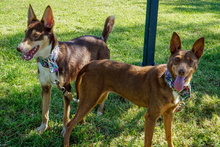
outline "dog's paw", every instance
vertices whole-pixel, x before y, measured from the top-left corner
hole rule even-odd
[[[44,124],[40,124],[42,125],[36,129],[37,131],[37,132],[41,133],[45,131],[48,127],[47,123],[42,123]]]
[[[173,111],[175,112],[179,112],[183,110],[184,106],[177,106],[175,110]]]
[[[103,113],[99,111],[97,111],[97,115],[99,116],[103,115]]]
[[[66,127],[64,125],[63,128],[61,132],[61,134],[64,138],[66,131]]]

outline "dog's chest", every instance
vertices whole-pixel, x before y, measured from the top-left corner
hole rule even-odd
[[[180,97],[178,93],[175,91],[172,92],[174,99],[174,103],[175,105],[179,103],[180,99],[178,98]]]
[[[53,81],[54,82],[58,77],[56,75],[56,73],[51,73],[49,68],[46,68],[41,65],[41,63],[37,63],[39,71],[39,74],[38,74],[41,85],[51,85]]]

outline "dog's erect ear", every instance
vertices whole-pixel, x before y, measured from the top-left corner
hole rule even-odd
[[[181,48],[181,41],[179,35],[175,32],[174,31],[170,42],[170,50],[171,54],[174,54],[175,52],[180,50]]]
[[[199,39],[194,43],[194,44],[192,48],[192,51],[199,60],[201,56],[202,56],[204,48],[204,37],[203,37]]]
[[[30,3],[28,11],[28,22],[27,23],[28,25],[34,21],[38,20],[37,19],[32,7]]]
[[[48,5],[44,12],[43,16],[41,21],[43,22],[45,27],[50,28],[52,29],[54,25],[54,22],[52,10],[50,6]]]

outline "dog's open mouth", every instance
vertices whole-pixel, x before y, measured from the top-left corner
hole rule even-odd
[[[183,77],[177,76],[174,82],[174,86],[175,90],[180,91],[184,88],[184,84],[187,78],[188,77]]]
[[[36,46],[29,51],[23,54],[22,59],[24,60],[25,59],[27,61],[31,60],[36,53],[39,49],[40,46],[38,45]]]

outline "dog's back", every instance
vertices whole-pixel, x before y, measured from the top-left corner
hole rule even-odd
[[[103,31],[101,37],[99,37],[88,35],[75,38],[69,41],[63,42],[59,42],[59,46],[61,54],[60,53],[57,59],[57,63],[59,67],[64,67],[59,69],[60,75],[64,75],[65,81],[69,81],[66,83],[69,83],[76,78],[77,75],[81,68],[88,63],[93,60],[109,59],[110,57],[110,51],[107,46],[106,43],[108,37],[112,30],[114,25],[115,17],[113,16],[109,16],[106,20]]]
[[[83,37],[79,37],[67,42],[59,42],[60,53],[57,59],[57,63],[59,67],[59,74],[64,76],[62,77],[69,78],[64,81],[69,81],[69,82],[75,79],[78,73],[84,65],[85,65],[91,61],[94,60],[109,59],[110,57],[110,51],[107,46],[105,42],[101,39],[97,37],[93,36],[81,36]]]
[[[78,92],[80,87],[81,88],[96,87],[100,91],[104,92],[109,91],[116,93],[128,99],[137,105],[143,107],[147,107],[149,99],[155,97],[155,93],[161,95],[160,91],[156,90],[158,86],[163,88],[166,92],[172,93],[167,87],[162,77],[166,69],[167,69],[166,64],[163,64],[155,66],[149,66],[141,67],[124,63],[117,62],[109,60],[95,60],[84,66],[77,76],[76,82],[76,86],[77,96],[79,96]],[[85,90],[80,89],[81,92]],[[133,89],[138,89],[136,91]],[[99,71],[99,73],[96,72]]]

